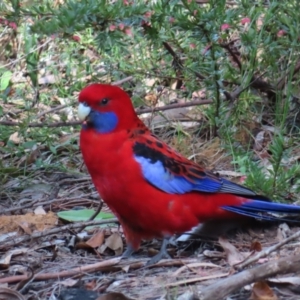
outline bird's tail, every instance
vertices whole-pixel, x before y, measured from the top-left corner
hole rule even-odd
[[[266,201],[262,200],[250,200],[246,202],[239,206],[223,206],[222,208],[228,211],[262,220],[277,221],[275,220],[288,221],[293,221],[300,222],[300,206]],[[298,220],[294,218],[286,217],[286,215],[294,215],[294,216],[298,215]]]

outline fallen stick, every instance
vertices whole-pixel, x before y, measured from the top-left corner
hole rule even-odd
[[[296,233],[285,239],[275,245],[265,249],[250,257],[239,264],[235,265],[234,267],[240,270],[249,265],[257,261],[261,258],[267,256],[272,252],[273,252],[289,242],[299,237],[300,237],[300,231],[297,231]]]
[[[223,299],[230,294],[248,284],[268,278],[279,274],[290,273],[294,272],[299,271],[300,267],[300,254],[292,257],[286,257],[275,260],[242,272],[233,275],[225,279],[219,280],[218,282],[211,285],[205,288],[201,291],[198,299],[203,300],[208,300],[215,299],[213,300]]]
[[[34,275],[32,281],[37,281],[53,279],[60,279],[64,277],[68,277],[82,275],[93,272],[102,271],[124,270],[125,267],[129,267],[129,269],[139,269],[144,267],[148,259],[138,260],[140,261],[132,260],[134,261],[122,260],[121,256],[116,258],[110,259],[99,262],[78,267],[65,271],[56,272],[52,273],[41,273]],[[154,265],[150,268],[162,267],[175,266],[180,266],[184,264],[190,263],[194,263],[198,260],[194,259],[183,260],[181,259],[165,259]],[[22,281],[27,279],[31,276],[28,273],[23,275],[18,275],[0,278],[0,283],[14,283]]]

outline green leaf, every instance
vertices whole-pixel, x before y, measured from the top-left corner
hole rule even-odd
[[[50,150],[53,154],[57,154],[57,150],[56,147],[52,146],[48,147],[50,148]]]
[[[9,85],[10,79],[11,81],[12,73],[11,71],[5,71],[1,77],[0,84],[0,91],[4,91]]]
[[[59,218],[69,221],[73,222],[78,221],[87,221],[95,212],[94,210],[90,209],[83,209],[81,210],[74,210],[64,211],[60,212],[57,214]],[[94,220],[98,220],[109,219],[114,218],[114,215],[110,213],[100,212],[95,218]]]
[[[34,141],[28,141],[24,143],[23,144],[24,148],[28,149],[32,149],[36,144],[38,142]]]

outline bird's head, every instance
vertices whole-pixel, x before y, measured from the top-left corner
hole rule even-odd
[[[83,121],[83,129],[93,129],[100,133],[104,134],[125,129],[130,129],[137,120],[137,116],[135,112],[129,96],[120,87],[102,84],[91,84],[82,90],[79,95],[78,117]]]

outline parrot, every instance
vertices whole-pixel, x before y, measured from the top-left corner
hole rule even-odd
[[[182,234],[202,223],[223,220],[231,220],[239,217],[273,221],[277,221],[277,213],[294,214],[300,214],[300,206],[273,202],[268,198],[257,194],[249,188],[221,177],[211,171],[203,169],[197,163],[186,158],[155,135],[150,130],[138,117],[128,94],[119,87],[108,84],[94,83],[83,88],[79,94],[78,116],[82,123],[79,144],[83,159],[94,185],[100,196],[116,216],[122,226],[127,246],[122,257],[129,257],[139,249],[141,241],[156,238],[162,238],[163,242],[158,253],[148,261],[153,264],[164,258],[168,258],[167,246],[170,238],[176,234]]]

